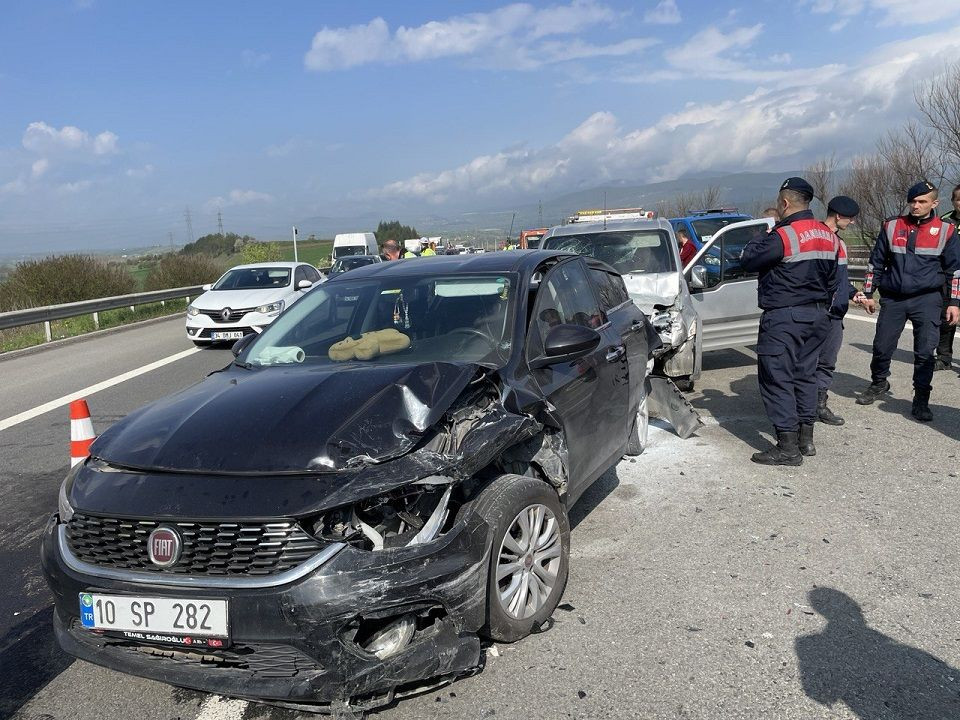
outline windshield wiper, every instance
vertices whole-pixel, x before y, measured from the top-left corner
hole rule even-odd
[[[233,360],[233,364],[241,368],[246,369],[252,369],[255,367],[250,363],[237,360]]]

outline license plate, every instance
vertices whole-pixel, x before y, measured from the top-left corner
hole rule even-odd
[[[121,634],[125,637],[142,640],[214,647],[223,647],[228,637],[228,601],[216,599],[193,599],[80,593],[79,597],[81,626],[89,629]]]
[[[233,340],[242,339],[244,333],[241,331],[223,331],[219,332],[212,332],[210,337],[214,340]]]

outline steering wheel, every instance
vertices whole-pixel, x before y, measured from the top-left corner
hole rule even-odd
[[[470,327],[460,327],[454,329],[447,333],[448,337],[457,334],[461,334],[465,336],[476,336],[486,341],[492,347],[496,345],[496,340],[483,331]]]

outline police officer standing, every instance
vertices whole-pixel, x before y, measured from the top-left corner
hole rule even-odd
[[[820,349],[829,331],[830,323],[827,313],[835,290],[839,248],[838,239],[832,230],[814,218],[809,206],[814,194],[812,187],[803,178],[791,177],[783,183],[778,194],[777,207],[781,219],[767,235],[747,242],[742,252],[741,261],[744,270],[759,272],[758,303],[763,310],[757,344],[759,386],[765,409],[776,430],[777,444],[769,450],[752,454],[751,461],[767,465],[801,465],[803,455],[814,455],[813,431],[817,402],[816,366]]]
[[[921,181],[910,188],[907,195],[909,211],[906,215],[890,218],[883,224],[868,263],[863,291],[867,298],[863,303],[869,312],[874,312],[873,291],[879,289],[883,297],[876,329],[871,366],[871,383],[857,400],[859,405],[869,405],[888,392],[891,359],[907,319],[913,324],[914,346],[913,400],[911,413],[918,421],[927,422],[933,419],[929,404],[934,368],[934,352],[939,340],[944,284],[950,282],[950,297],[944,316],[949,324],[956,326],[960,313],[960,244],[955,227],[937,217],[938,189],[927,181]]]
[[[830,319],[830,330],[820,350],[816,370],[818,391],[817,400],[817,420],[828,425],[838,426],[844,424],[844,419],[831,411],[827,404],[829,390],[831,386],[843,335],[843,320],[849,307],[850,300],[862,301],[863,297],[849,282],[848,269],[848,259],[846,247],[839,235],[839,231],[846,229],[859,214],[860,209],[856,201],[847,196],[836,196],[827,203],[827,215],[824,224],[838,235],[839,250],[837,273],[837,289],[834,294],[828,315]]]

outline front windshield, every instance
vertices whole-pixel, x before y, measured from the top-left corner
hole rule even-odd
[[[258,267],[254,268],[236,268],[229,271],[217,281],[211,290],[245,290],[279,288],[289,286],[291,269],[282,267]]]
[[[674,257],[670,247],[670,237],[666,231],[653,229],[632,231],[604,231],[571,235],[557,235],[544,240],[544,248],[554,250],[562,250],[591,256],[608,264],[622,274],[635,272],[642,273],[671,272],[675,270]]]
[[[509,359],[513,340],[512,332],[517,280],[513,274],[436,275],[332,281],[315,289],[279,317],[250,346],[242,360],[255,366],[301,363],[315,365],[444,362],[473,362],[501,367]]]
[[[705,240],[711,237],[724,227],[732,223],[750,219],[748,216],[740,216],[736,217],[715,218],[692,220],[693,229],[701,240]]]
[[[366,256],[357,256],[355,257],[349,257],[340,259],[335,262],[331,269],[331,273],[340,273],[373,263],[373,258]]]

